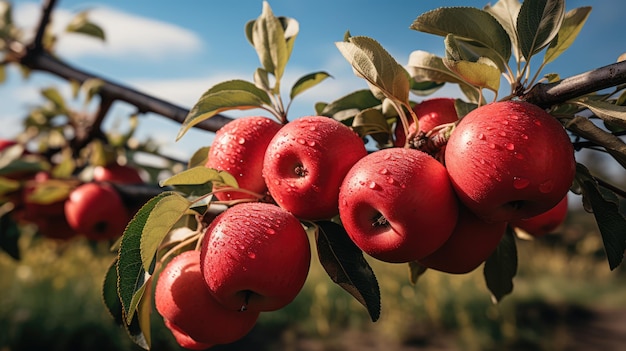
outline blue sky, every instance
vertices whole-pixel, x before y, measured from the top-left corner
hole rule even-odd
[[[91,2],[76,0],[58,0],[54,29],[59,33],[73,13],[92,8],[91,19],[104,28],[108,36],[107,42],[103,43],[73,35],[65,35],[60,38],[57,54],[78,67],[188,108],[194,104],[203,91],[218,82],[236,78],[251,80],[253,72],[259,65],[256,54],[245,38],[243,29],[246,22],[257,17],[262,9],[262,0],[214,1],[181,1],[118,0]],[[313,106],[318,101],[331,101],[349,92],[365,88],[365,83],[353,75],[351,67],[335,47],[335,42],[340,41],[347,29],[354,35],[364,35],[377,39],[402,65],[407,62],[409,54],[416,49],[443,55],[443,38],[410,30],[409,26],[419,14],[440,6],[484,6],[489,1],[461,0],[420,1],[398,0],[381,1],[365,0],[324,0],[310,1],[274,0],[268,2],[276,15],[295,18],[301,26],[283,82],[285,96],[292,82],[304,74],[321,70],[328,72],[334,77],[297,97],[290,112],[291,118],[314,113]],[[565,77],[615,62],[616,58],[626,51],[626,38],[622,33],[626,2],[615,0],[593,1],[571,0],[567,2],[567,9],[592,5],[593,9],[585,27],[570,50],[545,69],[543,73],[556,72]],[[38,90],[52,85],[62,87],[69,97],[69,90],[64,82],[46,74],[36,74],[25,82],[16,71],[10,71],[6,83],[0,86],[0,118],[3,122],[0,137],[12,137],[19,129],[19,119],[24,116],[29,106],[38,100]],[[198,147],[209,145],[213,134],[193,129],[178,142],[174,142],[179,125],[154,114],[141,117],[138,138],[152,137],[164,145],[163,150],[174,157],[186,158]],[[15,19],[21,24],[32,26],[39,17],[39,2],[13,1]],[[107,118],[107,128],[118,125],[123,130],[126,117],[132,110],[129,106],[117,104]],[[459,96],[455,87],[451,86],[440,90],[435,96]],[[260,110],[245,113],[264,113]]]

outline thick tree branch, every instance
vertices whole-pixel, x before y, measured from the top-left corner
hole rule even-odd
[[[626,83],[626,61],[616,63],[598,68],[581,74],[567,78],[557,82],[546,84],[537,84],[527,93],[520,98],[544,108],[550,107],[555,104],[564,102],[574,98],[604,89],[616,86],[620,84]]]
[[[41,52],[44,50],[43,41],[48,24],[50,23],[51,15],[56,4],[56,0],[48,0],[44,2],[42,10],[42,15],[39,23],[37,27],[37,31],[34,39],[30,46],[29,50],[36,52]]]

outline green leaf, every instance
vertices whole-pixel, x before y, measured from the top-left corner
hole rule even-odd
[[[122,326],[126,324],[124,318],[122,304],[118,294],[117,285],[118,278],[116,266],[117,264],[117,257],[109,267],[105,275],[102,288],[102,297],[106,308],[118,326]]]
[[[51,174],[52,178],[61,179],[66,178],[70,178],[74,172],[76,168],[76,161],[72,154],[72,150],[68,148],[64,148],[61,154],[61,159],[59,163],[52,168]]]
[[[98,94],[101,89],[105,84],[103,80],[95,78],[93,78],[85,80],[81,86],[82,90],[86,93],[85,105],[89,104],[95,95]]]
[[[358,135],[362,137],[369,135],[373,137],[375,141],[382,145],[386,144],[389,140],[389,136],[391,135],[391,129],[386,117],[384,115],[380,109],[374,108],[370,108],[360,112],[355,116],[351,126]]]
[[[359,111],[376,106],[381,104],[381,101],[374,96],[370,89],[360,90],[345,95],[330,103],[325,105],[318,113],[320,115],[331,117],[338,120],[341,120],[354,117]]]
[[[581,99],[572,102],[586,108],[587,108],[597,116],[606,122],[620,127],[621,128],[626,128],[626,106],[622,106],[618,105],[608,102],[600,100]]]
[[[474,43],[463,39],[452,34],[445,37],[446,57],[451,58],[457,61],[461,60],[475,62],[482,58],[488,58],[496,65],[501,72],[505,72],[506,68],[507,62],[502,61],[502,59],[496,51],[490,48],[477,45]]]
[[[366,80],[375,97],[381,100],[384,98],[390,98],[407,105],[409,104],[408,98],[409,94],[409,79],[408,72],[375,40],[367,37],[359,36],[357,37],[351,37],[345,42],[341,42],[335,43],[339,50],[351,65],[356,75]]]
[[[408,263],[409,269],[409,276],[411,284],[417,284],[418,279],[426,272],[428,268],[420,263],[416,261],[412,261]]]
[[[12,29],[13,25],[12,6],[11,2],[7,1],[0,1],[0,35],[4,36],[8,36]]]
[[[464,61],[454,61],[446,58],[444,62],[449,69],[464,79],[463,80],[474,87],[486,88],[497,93],[500,85],[500,77],[501,73],[499,69],[495,66],[491,60],[486,60],[480,59],[476,62]]]
[[[20,236],[20,231],[19,227],[17,223],[13,218],[10,212],[5,212],[0,217],[0,249],[1,249],[14,259],[19,261],[21,258],[20,251],[18,243]]]
[[[576,182],[582,188],[584,201],[590,205],[593,211],[594,216],[601,234],[610,269],[613,270],[619,266],[623,260],[624,253],[626,249],[626,220],[621,209],[619,198],[611,191],[603,187],[600,187],[597,182],[586,167],[581,164],[577,164]]]
[[[2,64],[0,64],[0,84],[5,82],[6,80],[6,65]]]
[[[200,148],[194,152],[194,153],[190,158],[188,162],[187,168],[193,168],[199,166],[203,166],[207,163],[208,159],[208,155],[210,148],[210,146],[206,146]]]
[[[53,103],[55,107],[59,110],[60,113],[63,113],[67,111],[66,104],[64,99],[56,88],[52,87],[48,88],[45,88],[41,90],[41,94],[48,100]]]
[[[9,178],[3,177],[0,176],[0,196],[13,192],[19,189],[20,189],[21,185],[20,181]]]
[[[125,329],[131,340],[137,345],[145,350],[150,350],[150,343],[145,334],[144,334],[142,329],[139,315],[136,312],[133,316],[132,319],[129,323],[125,325]]]
[[[413,79],[409,82],[411,83],[410,87],[410,91],[414,94],[418,96],[428,96],[432,94],[444,86],[446,84],[443,82],[438,82],[428,81],[418,82]]]
[[[116,268],[118,276],[118,292],[127,324],[132,322],[139,300],[137,297],[142,295],[147,278],[143,265],[141,253],[141,239],[144,228],[153,209],[160,201],[175,194],[171,192],[164,192],[151,199],[141,208],[130,222],[125,230],[121,240]]]
[[[476,8],[468,7],[442,7],[424,13],[414,20],[410,28],[419,31],[445,37],[450,34],[478,43],[497,52],[502,58],[502,62],[508,62],[511,55],[511,42],[509,36],[506,31],[496,18],[487,12]]]
[[[152,275],[151,267],[154,267],[154,261],[158,247],[165,237],[179,220],[185,215],[192,204],[185,198],[175,193],[173,195],[162,198],[154,207],[150,213],[147,220],[144,225],[140,241],[141,259],[143,263],[143,269]]]
[[[92,22],[88,18],[88,11],[84,11],[77,14],[71,21],[66,28],[66,32],[70,32],[84,34],[92,37],[100,39],[103,41],[105,40],[105,34],[102,28]]]
[[[565,15],[562,23],[556,37],[551,42],[544,56],[544,64],[546,64],[553,61],[565,51],[569,48],[576,38],[584,25],[591,11],[592,7],[581,7],[568,11]]]
[[[70,193],[74,188],[74,184],[59,180],[52,179],[41,183],[38,183],[32,193],[27,196],[29,202],[40,204],[50,204],[62,201],[68,198]]]
[[[563,21],[565,12],[565,0],[525,0],[521,6],[517,21],[518,40],[521,53],[528,62],[531,57],[543,49],[554,39],[558,32]]]
[[[509,227],[495,251],[486,261],[483,268],[483,272],[486,284],[492,296],[492,301],[495,303],[499,302],[505,296],[509,294],[513,291],[513,279],[516,275],[518,263],[516,243],[515,242],[515,235],[512,229]]]
[[[622,167],[626,168],[626,144],[623,140],[616,136],[599,127],[587,118],[580,116],[575,116],[566,123],[565,127],[577,135],[593,142],[605,148],[609,153]]]
[[[342,226],[336,223],[328,221],[319,221],[316,236],[319,259],[323,267],[331,279],[354,297],[367,309],[372,321],[379,320],[381,307],[379,286],[373,271],[363,256],[362,252],[350,239]]]
[[[193,126],[224,111],[237,109],[238,110],[245,110],[259,108],[267,104],[268,99],[259,97],[259,95],[247,90],[221,90],[214,92],[208,92],[203,95],[190,111],[183,122],[176,138],[177,141]],[[256,86],[252,85],[257,90]]]
[[[269,79],[268,72],[265,70],[261,68],[256,68],[254,76],[254,80],[255,86],[267,92],[271,92],[270,82]]]
[[[304,91],[318,84],[322,81],[331,76],[331,75],[325,72],[321,71],[319,72],[315,72],[304,76],[299,79],[293,86],[290,93],[290,100]]]
[[[236,179],[227,172],[205,167],[206,166],[197,166],[176,174],[169,178],[161,182],[160,186],[181,185],[196,185],[205,184],[211,182],[218,182],[230,186],[237,187]]]
[[[517,36],[517,19],[521,6],[520,0],[499,0],[492,6],[488,5],[483,9],[495,17],[506,31],[512,44],[512,52],[515,58],[516,62],[520,62],[520,57]]]

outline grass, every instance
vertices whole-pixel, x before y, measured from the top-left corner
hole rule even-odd
[[[370,261],[379,281],[382,300],[382,310],[380,320],[372,324],[364,307],[330,280],[314,256],[309,277],[303,290],[293,303],[279,311],[262,314],[257,327],[239,343],[214,348],[218,350],[237,350],[253,345],[255,350],[298,349],[348,350],[346,343],[357,345],[370,343],[393,351],[393,345],[407,345],[415,348],[436,345],[465,350],[499,350],[505,345],[531,345],[538,350],[557,350],[551,342],[555,329],[542,320],[544,311],[551,311],[560,317],[558,306],[576,306],[606,309],[626,306],[626,295],[622,293],[626,287],[623,270],[610,271],[603,255],[601,241],[593,226],[572,225],[564,228],[562,235],[534,241],[518,241],[519,267],[514,292],[497,305],[492,304],[480,269],[465,275],[450,275],[432,271],[426,272],[415,286],[409,283],[407,266]],[[94,246],[80,240],[67,244],[59,244],[25,235],[21,243],[25,257],[18,263],[0,252],[0,351],[41,349],[52,350],[139,350],[107,314],[101,301],[100,291],[103,275],[114,256],[103,246]],[[174,350],[178,349],[155,312],[153,316],[153,350]],[[570,242],[561,238],[574,237]]]

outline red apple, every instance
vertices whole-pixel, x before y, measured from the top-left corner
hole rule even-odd
[[[389,148],[372,153],[358,161],[347,174],[341,186],[339,197],[340,219],[349,236],[361,250],[373,257],[386,262],[408,262],[423,258],[433,252],[446,242],[453,230],[457,219],[458,204],[447,173],[443,165],[427,154],[419,150],[402,148]]]
[[[122,235],[128,222],[130,221],[130,215],[120,196],[113,187],[104,183],[86,183],[79,186],[71,192],[69,197],[65,202],[64,208],[66,217],[69,224],[74,230],[92,240],[106,240],[116,238]]]
[[[158,276],[155,291],[155,303],[157,311],[174,330],[179,331],[197,343],[210,345],[231,343],[245,336],[254,327],[260,313],[252,311],[239,311],[226,308],[217,302],[205,285],[200,266],[200,252],[195,250],[183,252],[170,261]]]
[[[263,161],[266,148],[272,138],[282,125],[267,117],[254,116],[235,119],[222,127],[216,133],[209,152],[206,167],[228,172],[237,180],[239,187],[262,195],[268,190],[262,175]],[[220,200],[224,201],[240,199],[254,199],[253,195],[235,191],[231,192],[218,192],[214,195]]]
[[[537,215],[555,206],[565,195],[572,184],[575,172],[574,150],[567,133],[560,123],[544,110],[530,103],[515,101],[505,101],[492,103],[475,109],[464,117],[452,133],[447,144],[445,154],[445,163],[454,187],[461,201],[472,211],[482,218],[489,221],[512,221]]]
[[[237,204],[226,210],[213,220],[205,233],[201,250],[201,268],[206,284],[217,300],[229,309],[234,310],[246,309],[254,311],[271,311],[279,309],[290,303],[300,291],[307,277],[311,258],[310,247],[307,235],[300,221],[290,213],[273,204],[254,202]]]
[[[464,274],[472,271],[489,258],[490,255],[495,251],[505,232],[506,228],[506,222],[485,222],[463,206],[459,206],[459,216],[455,227],[448,241],[441,247],[433,253],[418,261],[423,265],[432,269],[448,273],[457,274]]]
[[[187,349],[194,350],[205,350],[215,345],[212,344],[204,343],[196,341],[178,327],[165,318],[164,320],[165,326],[169,329],[177,343],[182,347]]]
[[[433,129],[433,128],[446,123],[451,123],[458,120],[458,115],[455,106],[455,99],[449,98],[432,98],[421,101],[413,106],[413,110],[418,119],[419,131],[426,133]],[[406,140],[406,134],[402,123],[399,121],[396,126],[395,133],[395,139],[394,146],[401,147],[405,146]],[[415,132],[415,125],[413,119],[409,118],[409,132]]]
[[[347,126],[329,117],[317,116],[310,116],[291,121],[276,134],[268,146],[264,159],[263,172],[270,193],[278,205],[294,214],[298,218],[313,220],[330,218],[338,214],[338,202],[339,186],[352,165],[367,154],[363,140]]]
[[[568,211],[568,198],[566,194],[557,205],[545,212],[535,216],[525,219],[517,220],[510,223],[511,226],[519,228],[525,231],[535,237],[540,237],[552,232],[557,228],[565,221]]]
[[[122,184],[139,184],[144,182],[138,170],[131,166],[114,163],[106,166],[95,166],[93,174],[93,180],[96,182],[108,182]]]

